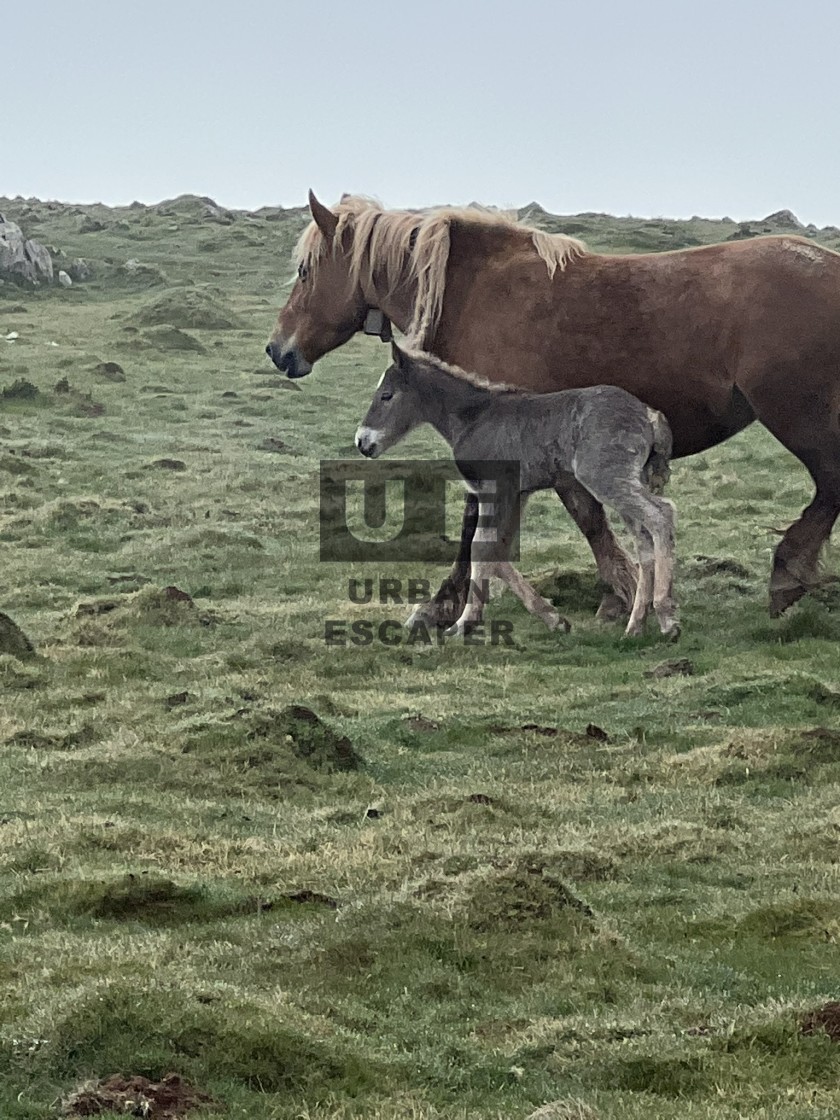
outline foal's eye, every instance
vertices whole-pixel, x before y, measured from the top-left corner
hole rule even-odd
[[[384,390],[380,395],[380,399],[382,402],[391,400],[393,396],[393,392],[389,390]]]
[[[301,281],[305,281],[308,277],[309,271],[305,264],[301,263],[298,268],[298,276]]]

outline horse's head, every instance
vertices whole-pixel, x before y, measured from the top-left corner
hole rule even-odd
[[[277,367],[292,379],[309,374],[316,359],[347,342],[363,326],[368,307],[357,276],[353,273],[348,245],[343,244],[336,214],[318,201],[310,190],[309,205],[313,220],[302,235],[297,249],[298,275],[288,301],[279,313],[277,323],[265,351]]]
[[[409,358],[397,347],[396,343],[392,343],[392,365],[387,368],[378,385],[371,404],[356,433],[355,440],[358,450],[367,457],[376,458],[384,451],[393,446],[424,420],[421,408],[418,388],[411,376]]]

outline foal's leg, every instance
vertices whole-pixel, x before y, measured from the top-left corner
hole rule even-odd
[[[607,521],[603,506],[595,496],[571,474],[566,474],[556,483],[555,489],[567,510],[586,538],[594,555],[599,577],[615,591],[604,596],[596,617],[608,621],[619,618],[630,610],[634,602],[636,589],[636,567],[614,537]]]
[[[672,593],[675,543],[674,526],[675,520],[673,508],[670,502],[657,496],[652,495],[639,480],[623,480],[610,501],[624,517],[631,517],[639,523],[643,534],[652,538],[653,558],[653,579],[652,596],[653,606],[662,633],[674,639],[678,638],[680,632],[677,619],[678,609]],[[633,633],[628,625],[627,634]],[[645,575],[645,582],[650,577]]]
[[[598,500],[611,506],[628,522],[635,522],[648,532],[653,541],[654,563],[653,604],[662,632],[674,638],[678,637],[677,608],[672,595],[674,544],[674,513],[670,502],[653,495],[640,479],[648,449],[642,443],[633,449],[614,444],[588,447],[581,451],[576,462],[576,477]],[[639,633],[628,626],[627,633]],[[635,626],[638,622],[637,616],[633,621]]]
[[[660,497],[649,496],[656,509],[656,525],[648,524],[654,539],[655,559],[655,574],[653,596],[653,604],[662,633],[675,639],[679,637],[678,608],[673,595],[673,575],[675,559],[675,517],[673,507],[669,501]]]
[[[542,597],[536,590],[508,560],[496,565],[498,577],[502,579],[520,600],[528,611],[541,619],[551,631],[561,628],[564,632],[568,632],[571,628],[568,620],[562,617],[547,600]]]
[[[481,622],[485,601],[485,593],[493,576],[504,576],[509,571],[518,574],[507,559],[514,539],[522,507],[527,498],[520,495],[506,510],[497,511],[498,519],[493,540],[483,538],[481,529],[474,534],[470,550],[470,562],[468,591],[463,609],[456,622],[445,632],[451,636],[463,636],[468,628],[473,628]],[[481,513],[481,504],[476,497],[477,506],[476,521]]]
[[[421,622],[429,628],[451,624],[460,617],[466,604],[470,582],[470,551],[479,516],[479,505],[477,495],[468,490],[457,558],[449,574],[432,600],[416,607],[405,623],[409,627]]]
[[[654,542],[648,531],[638,522],[628,520],[627,524],[636,541],[639,569],[637,588],[633,608],[625,632],[627,636],[638,636],[642,634],[646,617],[654,596],[655,560],[655,551]]]

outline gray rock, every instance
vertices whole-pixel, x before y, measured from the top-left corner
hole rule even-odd
[[[79,228],[79,232],[84,233],[100,232],[106,229],[105,223],[86,214],[82,219]]]
[[[25,237],[17,223],[3,220],[0,224],[0,277],[24,285],[36,285],[43,281],[51,282],[53,278],[53,264],[48,250],[41,244]]]
[[[66,271],[60,270],[58,274],[58,281],[61,286],[65,288],[68,288],[72,286],[73,282],[71,278]]]
[[[78,258],[70,262],[67,268],[67,273],[74,282],[83,282],[89,279],[91,275],[91,270],[87,263],[84,259]]]

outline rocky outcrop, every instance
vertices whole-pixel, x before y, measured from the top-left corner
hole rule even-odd
[[[768,215],[758,223],[759,225],[772,228],[774,232],[799,232],[806,228],[803,225],[791,210],[787,209],[783,209]]]
[[[5,219],[4,215],[0,214],[0,280],[13,282],[18,284],[35,286],[43,282],[53,282],[53,263],[49,252],[42,244],[26,238],[18,225]]]

